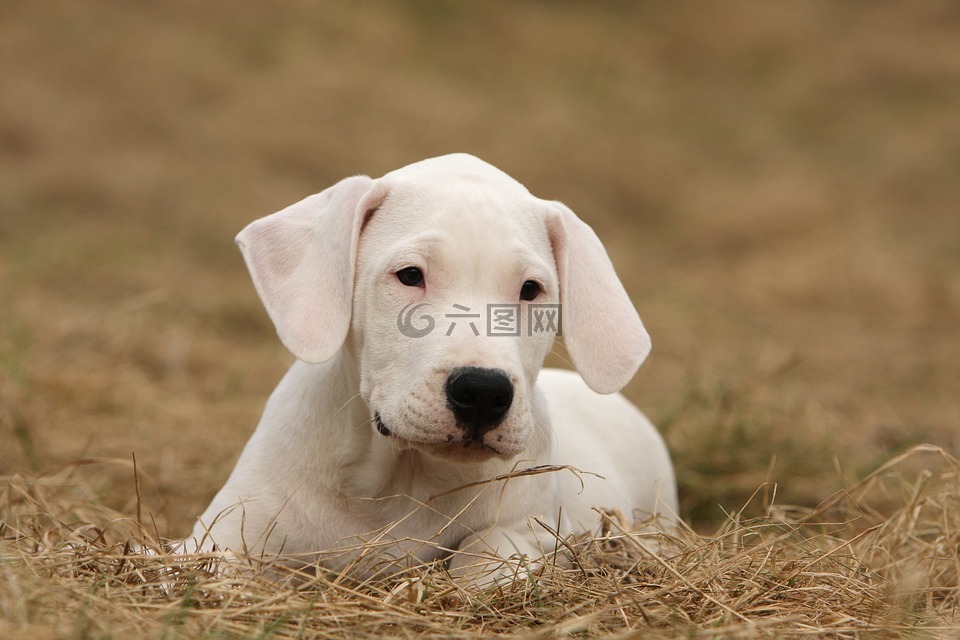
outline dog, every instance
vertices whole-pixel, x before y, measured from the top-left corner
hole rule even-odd
[[[654,426],[619,393],[649,353],[650,339],[596,234],[564,204],[539,199],[507,174],[471,155],[453,154],[414,163],[377,179],[355,176],[249,225],[236,237],[254,284],[283,344],[298,358],[268,400],[262,418],[225,485],[198,520],[191,537],[196,549],[269,557],[368,577],[450,557],[448,570],[468,584],[482,585],[517,573],[519,563],[543,561],[564,534],[597,531],[603,509],[614,509],[634,520],[658,518],[661,526],[675,522],[678,509],[674,472],[666,446]],[[541,367],[559,332],[578,373]]]

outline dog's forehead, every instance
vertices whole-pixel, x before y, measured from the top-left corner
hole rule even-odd
[[[492,165],[469,154],[459,153],[432,158],[414,163],[388,173],[381,179],[391,182],[420,185],[425,187],[456,183],[461,185],[466,184],[482,185],[486,188],[498,191],[506,195],[512,194],[516,197],[529,196],[529,193],[523,185],[509,175]]]
[[[543,207],[521,184],[502,171],[472,156],[464,154],[455,154],[416,163],[387,174],[378,181],[387,190],[379,220],[396,233],[404,232],[409,233],[417,229],[439,229],[458,230],[485,235],[489,233],[522,233],[529,236],[538,236],[537,230],[543,230]]]
[[[425,256],[446,257],[450,264],[464,264],[479,261],[507,269],[519,259],[529,260],[530,255],[539,255],[545,259],[551,249],[544,217],[533,198],[513,198],[477,185],[448,183],[440,185],[394,185],[369,225],[366,235],[385,253],[404,252],[409,248],[416,248]]]
[[[546,221],[547,206],[508,176],[495,169],[491,177],[473,172],[445,174],[443,178],[432,170],[395,172],[379,179],[387,194],[361,235],[361,255],[368,272],[375,273],[385,268],[396,268],[395,262],[414,261],[416,255],[428,263],[441,264],[448,275],[469,273],[471,278],[498,280],[532,268],[547,281],[552,280],[553,256]],[[482,169],[490,166],[477,161],[464,163]]]

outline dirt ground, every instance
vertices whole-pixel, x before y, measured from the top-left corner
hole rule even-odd
[[[556,2],[145,3],[93,0],[81,3],[21,2],[0,6],[0,476],[52,471],[75,460],[96,460],[101,493],[118,509],[134,509],[133,454],[145,479],[144,503],[166,535],[183,535],[230,471],[270,392],[290,362],[256,296],[232,237],[247,223],[357,172],[376,176],[406,163],[452,151],[469,151],[511,173],[537,195],[565,201],[598,231],[654,340],[654,353],[624,392],[659,424],[676,458],[685,517],[703,529],[750,500],[814,505],[912,444],[926,441],[960,453],[960,5],[955,2],[599,3]]]

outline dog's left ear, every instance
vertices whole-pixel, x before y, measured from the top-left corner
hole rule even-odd
[[[299,359],[311,363],[328,361],[340,348],[348,335],[351,318],[355,264],[359,235],[367,214],[380,205],[386,193],[370,177],[358,176],[346,179],[318,194],[313,195],[276,213],[255,221],[238,234],[236,240],[243,254],[256,289],[284,345]]]
[[[627,384],[650,352],[651,341],[604,248],[593,230],[566,206],[558,202],[548,202],[547,225],[558,269],[563,333],[565,344],[574,364],[589,387],[600,393],[611,393],[619,390]]]

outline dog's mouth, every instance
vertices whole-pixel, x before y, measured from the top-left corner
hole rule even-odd
[[[391,432],[384,424],[378,411],[375,415],[375,426],[378,432],[379,433],[384,436],[392,436]]]
[[[449,435],[446,441],[423,441],[402,437],[396,434],[388,428],[378,412],[376,411],[373,422],[377,432],[383,436],[392,438],[400,442],[405,447],[417,449],[432,456],[449,460],[480,461],[496,457],[502,457],[506,455],[495,447],[485,443],[481,440],[469,438],[461,439],[455,439]]]
[[[492,447],[477,441],[462,441],[450,443],[410,443],[417,449],[428,455],[445,460],[459,462],[481,462],[495,458],[503,458],[504,454]]]

